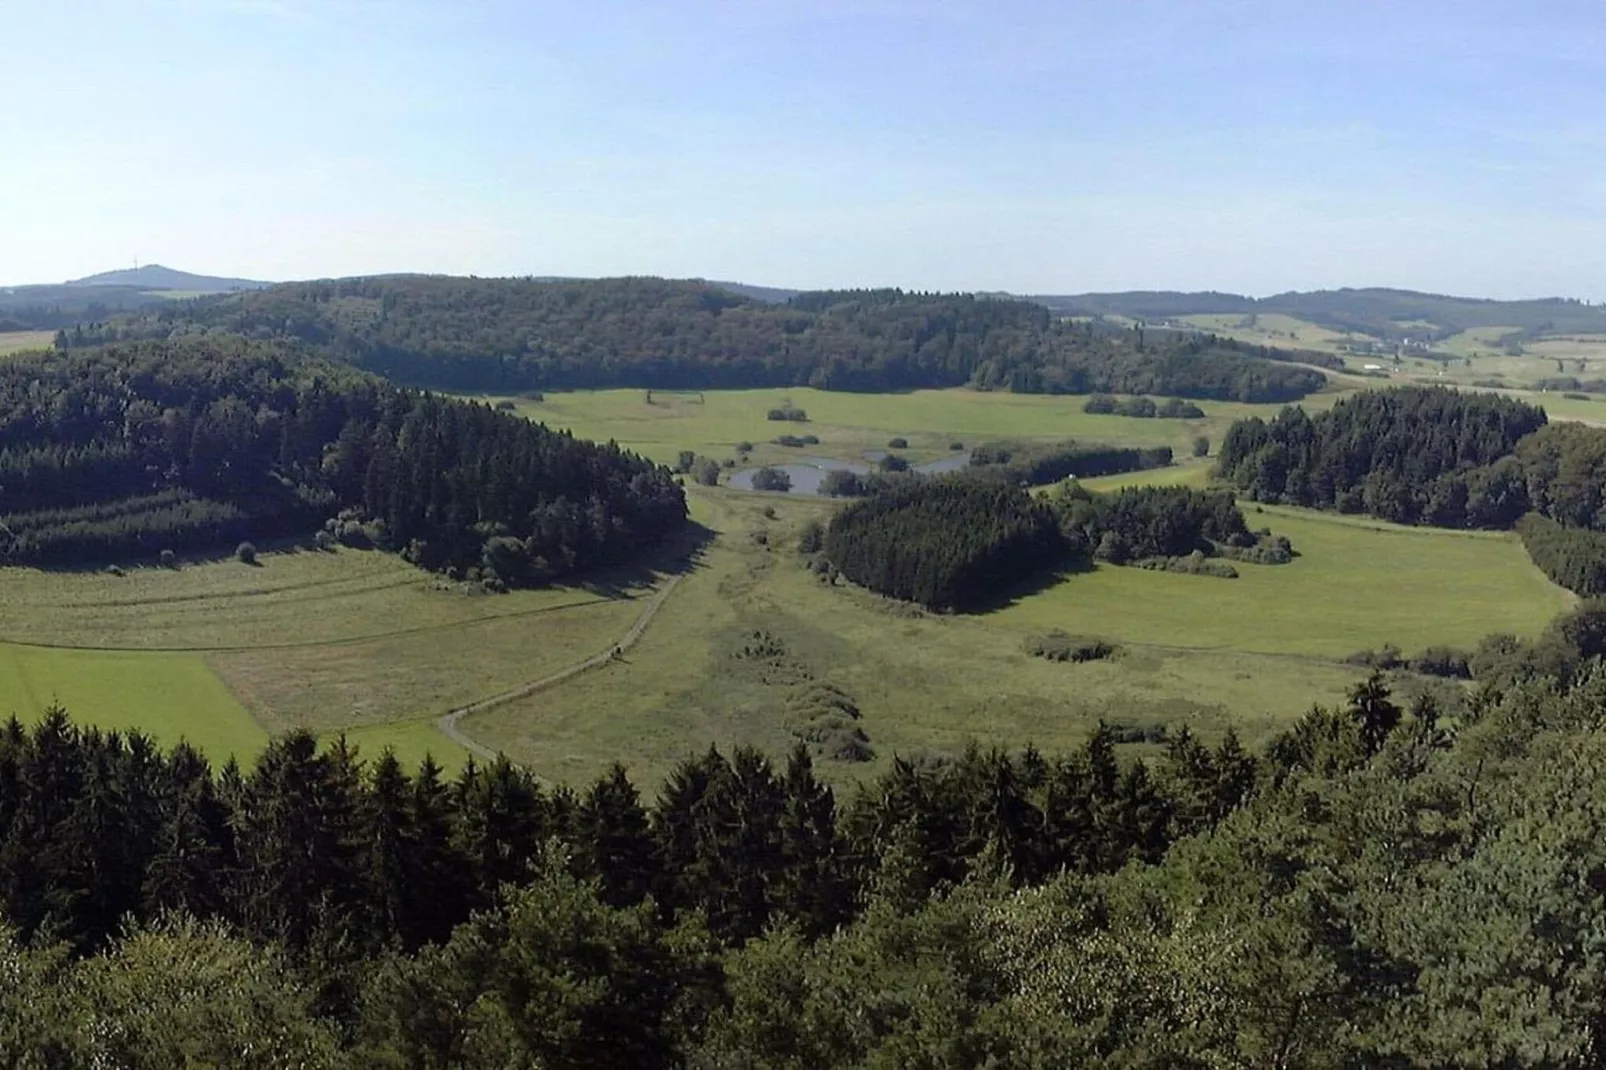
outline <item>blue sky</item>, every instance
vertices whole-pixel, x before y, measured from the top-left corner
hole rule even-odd
[[[1606,9],[1591,2],[1106,0],[1102,3],[941,0],[667,0],[655,3],[474,0],[9,0],[0,14],[0,284],[62,280],[140,260],[211,273],[280,279],[380,272],[704,276],[800,287],[873,285],[1046,293],[1135,288],[1254,292],[1385,284],[1498,298],[1549,294],[1606,299]]]

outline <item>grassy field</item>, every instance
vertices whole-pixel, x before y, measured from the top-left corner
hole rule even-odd
[[[1086,397],[987,393],[961,389],[874,395],[792,390],[711,391],[699,396],[655,391],[650,405],[643,390],[550,393],[540,403],[512,398],[523,416],[597,440],[615,440],[662,462],[672,462],[682,449],[720,458],[731,457],[738,442],[754,443],[753,463],[766,463],[804,454],[856,458],[868,450],[884,450],[893,437],[904,437],[910,445],[901,451],[917,462],[948,454],[955,441],[968,447],[996,439],[1069,439],[1136,446],[1171,445],[1181,457],[1198,434],[1217,441],[1234,420],[1250,414],[1273,415],[1281,406],[1199,401],[1207,416],[1200,420],[1139,419],[1082,412]],[[778,434],[815,434],[822,442],[797,451],[769,444]],[[767,410],[788,404],[805,409],[808,423],[769,421]],[[1306,399],[1310,408],[1326,408],[1334,394]]]
[[[675,761],[712,743],[748,742],[779,754],[792,744],[797,706],[811,687],[829,683],[854,699],[876,755],[869,763],[822,762],[824,775],[844,783],[885,768],[892,756],[980,743],[1073,748],[1100,718],[1141,726],[1186,723],[1208,738],[1233,727],[1255,744],[1316,702],[1338,702],[1359,671],[1337,659],[1363,647],[1471,643],[1492,630],[1534,634],[1568,599],[1539,575],[1511,536],[1405,530],[1374,521],[1267,507],[1250,521],[1288,535],[1303,556],[1283,567],[1241,566],[1237,581],[1104,567],[1050,583],[985,616],[933,616],[812,577],[792,549],[799,526],[834,509],[829,501],[692,488],[693,513],[713,540],[628,656],[536,695],[465,718],[462,729],[548,777],[580,782],[622,758],[649,791]],[[0,570],[0,682],[17,714],[31,718],[56,700],[86,721],[113,727],[140,726],[166,743],[187,737],[217,759],[254,754],[270,734],[298,725],[347,738],[371,758],[389,746],[411,764],[428,752],[452,771],[467,757],[433,725],[443,711],[539,678],[607,648],[629,627],[662,574],[646,568],[568,587],[495,596],[470,593],[378,552],[265,548],[258,568],[229,559],[112,574]],[[808,410],[823,453],[852,456],[902,434],[916,457],[1003,436],[1185,446],[1197,432],[1218,437],[1232,419],[1277,408],[1206,403],[1202,421],[1138,420],[1081,413],[1082,399],[948,391],[889,396],[834,395],[798,390],[656,396],[649,406],[642,391],[564,394],[522,408],[527,414],[669,460],[682,448],[714,453],[798,427],[767,421],[764,411],[787,400]],[[1087,665],[1056,664],[1024,654],[1026,640],[1050,628],[1109,636],[1124,647],[1119,658]],[[1143,483],[1204,484],[1211,462],[1188,459],[1169,469],[1087,481],[1094,490]],[[743,654],[758,633],[780,653],[759,660]]]
[[[975,617],[913,612],[849,587],[824,585],[800,567],[790,541],[802,521],[829,515],[828,502],[697,490],[694,513],[719,534],[702,567],[681,583],[640,645],[621,663],[578,678],[557,690],[465,719],[463,729],[550,777],[582,781],[622,757],[645,785],[655,783],[675,761],[712,743],[747,742],[777,753],[792,743],[790,706],[811,682],[826,682],[853,696],[877,756],[867,765],[822,762],[824,774],[840,781],[883,769],[893,753],[959,749],[969,740],[1015,746],[1032,740],[1047,751],[1076,746],[1100,717],[1135,725],[1186,723],[1209,738],[1231,727],[1257,743],[1317,702],[1336,703],[1361,672],[1337,659],[1391,641],[1411,651],[1432,643],[1470,644],[1491,630],[1535,634],[1568,599],[1534,570],[1512,537],[1424,531],[1295,510],[1269,509],[1251,519],[1289,535],[1303,557],[1281,567],[1241,566],[1238,581],[1104,567],[1025,594],[1001,610]],[[1085,665],[1054,664],[1024,654],[1025,640],[1050,628],[1108,636],[1126,648],[1117,659]],[[740,653],[759,631],[785,652],[757,664]],[[1206,465],[1168,469],[1197,482]]]
[[[1251,317],[1234,314],[1200,314],[1182,317],[1182,322],[1226,337],[1261,345],[1340,353],[1342,343],[1372,341],[1371,337],[1363,334],[1340,332],[1290,316],[1279,314],[1261,314]]]
[[[371,756],[391,745],[404,760],[417,761],[427,749],[448,769],[459,767],[467,754],[435,730],[432,720],[447,709],[526,682],[604,649],[629,626],[656,577],[648,572],[600,576],[587,585],[495,596],[469,593],[428,576],[392,555],[344,549],[335,553],[289,550],[262,553],[258,568],[228,560],[188,564],[179,569],[131,568],[123,574],[0,569],[0,665],[8,666],[0,682],[18,714],[33,717],[55,699],[88,722],[117,727],[140,724],[168,743],[185,735],[217,759],[256,752],[270,733],[301,725],[330,736],[343,730]]]
[[[47,348],[53,344],[54,331],[9,331],[0,333],[0,355]]]
[[[183,738],[219,762],[234,754],[243,760],[257,753],[266,742],[268,735],[197,655],[56,650],[0,645],[0,693],[4,698],[0,713],[32,721],[53,704],[64,706],[78,722],[110,729],[139,729],[168,747]]]

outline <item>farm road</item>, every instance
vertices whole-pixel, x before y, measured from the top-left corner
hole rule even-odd
[[[639,616],[623,636],[608,649],[547,676],[451,710],[437,720],[437,726],[442,733],[479,758],[493,760],[497,753],[464,732],[458,725],[462,718],[548,689],[591,669],[606,665],[614,659],[615,653],[629,650],[640,638],[669,595],[684,577],[684,573],[671,576],[648,602]]]

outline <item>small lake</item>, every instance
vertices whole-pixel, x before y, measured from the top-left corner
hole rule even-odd
[[[788,475],[792,485],[789,493],[818,496],[825,473],[832,470],[845,470],[860,474],[867,474],[875,470],[875,465],[838,459],[802,456],[789,463],[772,466]],[[967,449],[923,464],[910,466],[913,471],[928,474],[938,474],[960,470],[969,464],[970,454]],[[755,467],[732,473],[727,484],[737,489],[752,491],[752,476],[759,469]],[[872,461],[878,461],[885,454],[879,451],[870,451],[865,454]]]

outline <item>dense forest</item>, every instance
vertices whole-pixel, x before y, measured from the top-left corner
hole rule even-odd
[[[1255,417],[1233,423],[1217,454],[1221,476],[1254,500],[1359,512],[1402,523],[1454,527],[1509,528],[1529,507],[1526,482],[1516,464],[1496,464],[1516,452],[1518,442],[1547,423],[1542,409],[1503,397],[1433,388],[1409,387],[1359,393],[1312,417],[1296,406],[1287,408],[1269,422]]]
[[[9,563],[64,565],[154,556],[163,551],[231,549],[239,540],[289,534],[310,535],[324,525],[330,538],[378,543],[429,569],[449,569],[493,586],[538,582],[569,571],[622,559],[678,531],[685,518],[685,498],[668,471],[610,445],[593,445],[493,409],[401,389],[345,367],[287,354],[275,346],[224,337],[136,343],[18,358],[0,366],[0,558]]]
[[[1157,394],[1255,402],[1295,400],[1323,386],[1322,373],[1286,362],[1288,353],[1207,336],[1111,329],[1099,324],[1066,322],[1028,301],[883,290],[805,293],[779,305],[741,296],[713,284],[645,278],[555,281],[397,276],[284,285],[256,292],[168,304],[100,325],[61,331],[57,344],[74,347],[112,340],[220,331],[294,344],[406,384],[434,389],[509,393],[531,389],[632,387],[688,389],[811,386],[832,390],[879,391],[968,385],[1025,392]]]
[[[1449,717],[1428,691],[1404,704],[1375,672],[1335,708],[1315,708],[1256,754],[1229,736],[1210,747],[1179,729],[1148,759],[1120,757],[1109,725],[1071,755],[970,750],[950,760],[902,761],[844,801],[818,780],[802,747],[779,765],[751,749],[685,759],[650,804],[617,766],[582,790],[549,789],[503,760],[446,779],[429,763],[411,775],[387,755],[366,763],[339,739],[325,749],[304,733],[276,739],[253,765],[214,771],[190,748],[76,727],[60,712],[0,732],[0,1056],[8,1065],[561,1066],[575,1067],[1232,1066],[1586,1066],[1601,1043],[1603,818],[1606,607],[1596,601],[1562,618],[1535,644],[1505,643]]]
[[[1164,467],[1173,463],[1173,451],[1169,446],[1151,447],[1121,447],[1065,441],[1061,442],[998,442],[981,444],[971,451],[969,474],[984,478],[994,478],[1018,484],[1043,485],[1069,478],[1089,478]]]
[[[1156,322],[1191,315],[1233,315],[1282,314],[1337,331],[1354,331],[1389,341],[1405,338],[1440,340],[1475,327],[1505,327],[1520,335],[1533,336],[1546,332],[1606,332],[1606,306],[1562,298],[1504,301],[1458,297],[1384,288],[1347,289],[1284,293],[1258,299],[1234,294],[1212,292],[1190,293],[1146,291],[1034,297],[1037,301],[1058,312],[1071,315],[1118,316]]]
[[[1025,491],[1010,483],[953,476],[898,481],[871,497],[854,502],[835,513],[824,535],[824,553],[846,578],[878,593],[939,609],[971,609],[987,603],[1018,582],[1055,565],[1069,550],[1051,512]]]

